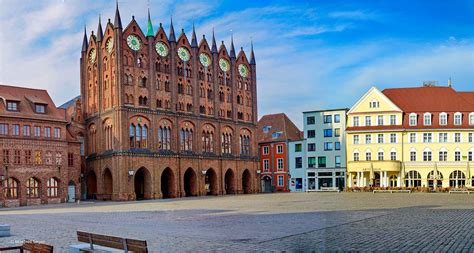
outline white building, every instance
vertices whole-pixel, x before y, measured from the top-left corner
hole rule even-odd
[[[325,110],[304,112],[304,140],[297,142],[291,142],[290,147],[289,160],[291,181],[290,190],[299,190],[296,188],[301,177],[302,185],[302,191],[322,189],[320,187],[337,187],[342,190],[346,185],[345,179],[346,171],[346,150],[345,139],[346,117],[347,109],[333,109],[331,110]],[[302,160],[302,169],[298,168],[300,157]],[[301,143],[302,152],[296,151]],[[293,178],[295,187],[292,187],[293,183]]]
[[[298,192],[305,191],[306,187],[306,169],[307,165],[306,164],[306,140],[302,139],[297,141],[292,141],[288,143],[288,150],[289,154],[288,157],[289,161],[288,162],[289,166],[290,182],[289,188],[291,192]]]

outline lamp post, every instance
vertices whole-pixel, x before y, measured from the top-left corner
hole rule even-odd
[[[2,203],[1,207],[4,207],[5,205],[5,192],[4,181],[6,178],[6,173],[8,169],[8,166],[5,166],[4,172],[3,170],[0,170],[0,193],[2,197]]]

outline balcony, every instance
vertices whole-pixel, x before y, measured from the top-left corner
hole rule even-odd
[[[347,165],[347,171],[350,172],[371,171],[372,169],[375,171],[386,171],[399,172],[401,167],[401,162],[399,161],[386,160],[382,161],[376,160],[372,160],[374,161],[349,161]]]

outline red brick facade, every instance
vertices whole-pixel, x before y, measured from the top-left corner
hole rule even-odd
[[[283,191],[289,191],[288,184],[288,146],[288,142],[301,139],[301,132],[287,116],[283,113],[274,114],[264,115],[258,122],[258,127],[257,131],[260,161],[261,175],[260,173],[261,185],[262,192]]]
[[[243,193],[254,193],[259,191],[257,172],[258,162],[255,133],[257,111],[255,62],[251,59],[249,63],[243,50],[236,56],[232,42],[230,55],[223,44],[218,51],[214,39],[210,48],[204,36],[198,46],[194,31],[191,44],[183,31],[177,40],[172,27],[168,37],[160,24],[157,34],[145,36],[134,19],[124,30],[117,10],[114,24],[108,23],[103,34],[100,24],[96,35],[85,38],[81,58],[81,96],[85,122],[86,140],[86,193],[88,198],[126,200],[189,196]],[[229,69],[225,71],[221,67],[223,58],[228,62]],[[210,63],[208,67],[203,63],[206,56]],[[189,55],[178,57],[183,51]]]
[[[80,142],[68,133],[68,125],[65,109],[57,109],[46,91],[0,85],[0,179],[1,183],[0,196],[0,204],[6,207],[43,204],[64,202],[68,200],[68,187],[73,187],[75,198],[79,198],[80,190]]]

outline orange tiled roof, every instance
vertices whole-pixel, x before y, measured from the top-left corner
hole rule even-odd
[[[56,108],[54,103],[49,95],[46,90],[27,88],[12,86],[4,85],[0,85],[0,114],[3,116],[17,117],[28,118],[34,118],[48,120],[56,120],[65,121],[65,110]],[[6,110],[6,102],[7,100],[19,101],[18,107],[18,111],[10,111]],[[37,113],[36,114],[34,105],[36,103],[46,104],[46,110],[45,114]]]
[[[426,129],[451,128],[472,128],[468,123],[469,117],[469,113],[474,112],[474,92],[458,92],[450,87],[417,87],[413,88],[396,88],[383,90],[382,93],[385,95],[403,111],[403,127],[409,129],[417,129],[421,128]],[[432,113],[432,126],[425,126],[423,120],[423,115],[427,112]],[[442,111],[448,114],[448,125],[439,125],[439,115]],[[462,113],[462,126],[454,126],[454,115],[457,111]],[[417,126],[409,126],[409,116],[412,112],[417,114]]]
[[[288,118],[286,114],[282,113],[274,114],[265,115],[258,121],[257,128],[258,126],[257,135],[257,139],[259,143],[272,142],[300,140],[301,138],[300,134],[301,132],[292,121]],[[271,135],[275,132],[281,132],[280,136],[274,139]],[[264,126],[268,126],[271,127],[266,134],[263,130]]]

